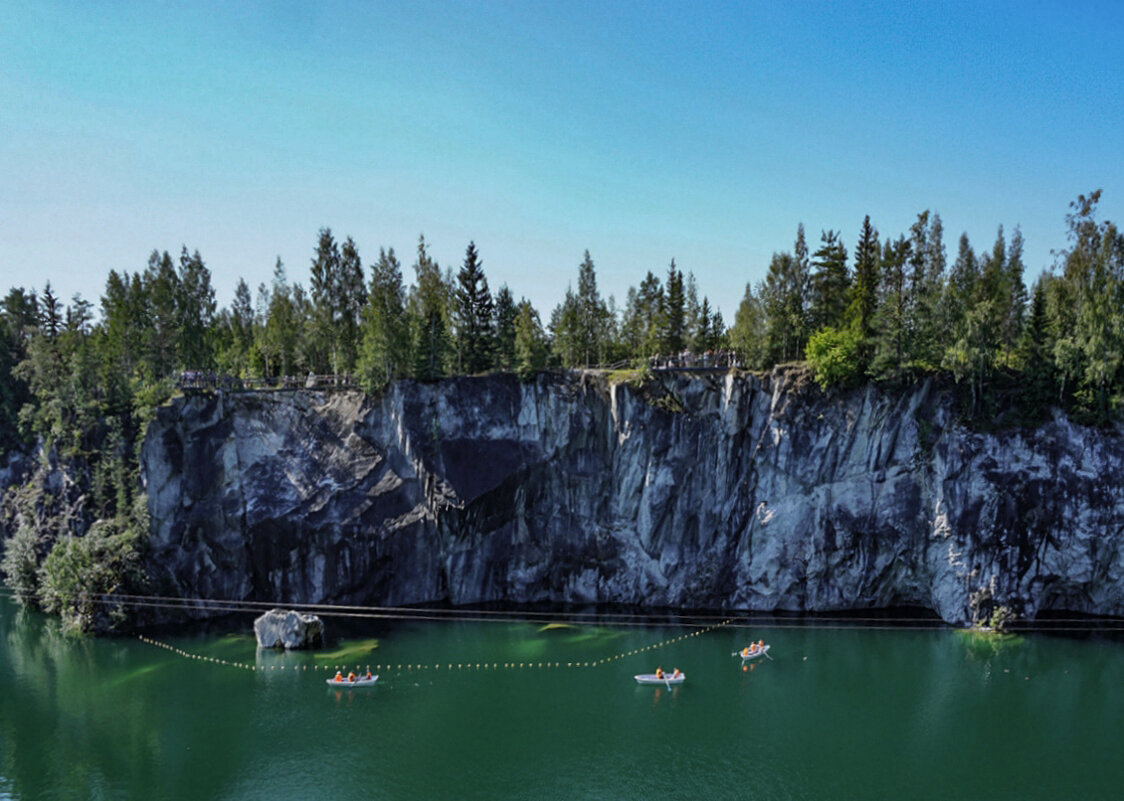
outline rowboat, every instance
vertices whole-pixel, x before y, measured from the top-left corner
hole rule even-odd
[[[759,648],[750,648],[748,651],[744,648],[737,651],[732,655],[741,657],[743,661],[748,661],[766,655],[771,646],[766,644]]]
[[[340,688],[368,687],[374,685],[378,678],[378,675],[375,675],[370,678],[358,678],[354,680],[329,678],[326,681],[329,686]]]
[[[677,677],[670,674],[665,674],[661,677],[654,674],[639,674],[634,676],[635,680],[640,684],[668,685],[679,684],[685,682],[685,674],[680,672]]]

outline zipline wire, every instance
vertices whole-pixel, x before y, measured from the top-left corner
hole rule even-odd
[[[729,628],[846,630],[930,630],[948,628],[947,624],[937,618],[881,616],[869,617],[802,615],[789,618],[759,614],[739,615],[735,613],[687,615],[676,613],[641,613],[479,610],[331,604],[297,604],[231,599],[210,599],[152,595],[103,594],[96,596],[84,596],[84,600],[94,603],[142,608],[229,613],[247,613],[280,607],[315,611],[326,616],[355,619],[519,623],[543,623],[562,621],[575,625],[658,627],[675,626],[700,627],[717,620],[731,620]],[[1016,632],[1033,632],[1124,631],[1124,619],[1091,620],[1086,618],[1055,618],[1018,624],[1011,628]],[[13,598],[22,594],[5,586],[0,593]]]

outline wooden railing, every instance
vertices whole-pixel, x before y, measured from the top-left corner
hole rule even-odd
[[[338,374],[294,376],[256,377],[246,378],[208,371],[185,370],[180,373],[177,379],[177,386],[182,390],[207,390],[246,391],[311,389],[357,389],[358,385],[353,376],[346,374]]]

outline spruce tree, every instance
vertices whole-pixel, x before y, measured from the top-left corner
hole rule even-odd
[[[363,310],[361,343],[358,369],[360,384],[368,391],[379,390],[394,380],[408,374],[410,362],[410,346],[409,329],[405,305],[406,299],[400,265],[392,247],[388,252],[380,247],[379,260],[372,265],[368,301]]]
[[[349,235],[340,249],[339,269],[336,281],[332,288],[332,301],[338,353],[335,368],[336,372],[348,373],[355,369],[358,358],[361,316],[367,301],[367,290],[364,279],[361,259],[356,245]]]
[[[595,266],[588,250],[586,250],[579,268],[578,287],[576,298],[578,318],[575,347],[583,365],[587,366],[603,361],[604,350],[606,338],[605,334],[607,310],[601,298],[597,287]]]
[[[505,283],[496,293],[494,302],[496,323],[495,356],[495,366],[502,370],[513,370],[515,366],[515,321],[518,311],[511,292]]]
[[[821,233],[821,247],[814,253],[812,264],[815,270],[810,280],[809,330],[815,331],[828,327],[839,327],[843,325],[848,305],[850,286],[850,277],[847,266],[847,251],[836,231],[828,230]]]
[[[676,268],[674,259],[672,259],[668,271],[666,282],[666,299],[665,303],[666,315],[666,327],[664,344],[663,348],[666,354],[676,356],[684,349],[686,329],[686,314],[683,276],[681,271]]]
[[[325,227],[319,230],[316,251],[311,263],[310,287],[312,308],[307,335],[310,348],[311,368],[316,373],[337,373],[339,364],[339,331],[336,325],[336,310],[339,297],[341,254],[330,228]]]
[[[880,247],[878,233],[871,224],[869,215],[866,214],[855,252],[854,279],[851,316],[857,323],[860,336],[862,341],[861,348],[864,359],[868,361],[873,349],[873,343],[875,335],[875,314],[878,303],[880,268]]]
[[[460,372],[470,374],[478,373],[489,369],[493,364],[494,335],[493,330],[493,303],[474,242],[470,242],[466,250],[465,258],[457,277],[456,303],[457,313],[456,317],[457,353]]]
[[[175,301],[176,315],[176,335],[179,363],[182,368],[196,370],[211,370],[214,366],[211,333],[216,305],[210,274],[198,250],[189,255],[185,245],[181,251]]]
[[[442,275],[439,264],[429,256],[424,236],[420,236],[415,264],[416,284],[411,293],[409,307],[412,332],[415,377],[422,380],[433,380],[448,375],[452,349],[449,335],[450,303],[450,289]]]

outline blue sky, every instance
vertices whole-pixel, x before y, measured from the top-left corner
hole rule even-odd
[[[42,287],[48,278],[64,299],[78,292],[97,304],[109,269],[140,271],[152,250],[199,249],[211,271],[220,303],[228,303],[240,275],[253,287],[268,279],[279,255],[293,280],[305,283],[319,227],[356,240],[366,265],[382,246],[397,249],[408,281],[419,233],[443,266],[459,266],[469,240],[476,240],[492,290],[505,283],[547,315],[575,279],[584,249],[594,256],[601,291],[619,301],[650,269],[663,277],[673,256],[731,323],[746,282],[762,279],[772,252],[791,248],[798,222],[805,225],[813,251],[822,229],[838,229],[850,250],[866,213],[883,235],[904,233],[922,209],[941,214],[950,261],[962,231],[979,251],[990,249],[998,226],[1023,228],[1029,282],[1065,244],[1064,214],[1076,195],[1103,187],[1101,217],[1121,222],[1124,189],[1124,3],[592,3],[523,1],[498,3],[61,3],[8,0],[0,6],[0,279],[0,286]]]

